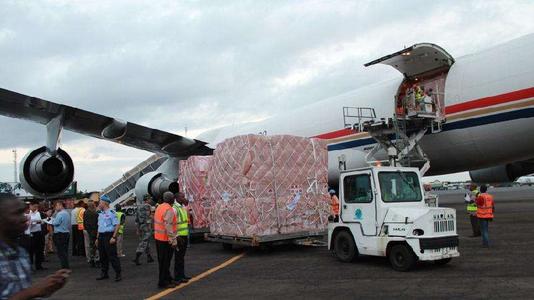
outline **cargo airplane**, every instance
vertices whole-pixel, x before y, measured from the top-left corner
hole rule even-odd
[[[414,141],[431,165],[426,175],[437,175],[470,170],[471,179],[477,182],[510,182],[523,175],[534,173],[534,33],[476,53],[455,59],[442,48],[434,44],[420,43],[370,62],[367,67],[378,63],[390,65],[402,74],[395,79],[366,86],[339,96],[330,98],[257,122],[228,126],[208,131],[193,139],[128,122],[7,90],[0,88],[0,115],[29,120],[46,125],[47,132],[46,145],[30,152],[21,162],[20,180],[26,190],[36,195],[53,195],[63,192],[73,180],[74,168],[70,157],[57,143],[63,129],[169,156],[157,171],[145,174],[136,183],[136,195],[149,193],[156,197],[168,190],[177,191],[178,161],[193,155],[210,155],[217,144],[227,138],[243,134],[263,134],[268,135],[287,134],[325,139],[328,143],[329,159],[329,179],[334,185],[339,177],[340,167],[349,169],[367,166],[383,159],[385,151],[375,151],[377,140],[369,131],[363,130],[362,124],[377,124],[400,119],[417,118],[410,110],[416,110],[413,99],[414,89],[430,100],[430,112],[439,118],[433,119],[431,128],[425,127]],[[416,105],[421,110],[424,102]]]

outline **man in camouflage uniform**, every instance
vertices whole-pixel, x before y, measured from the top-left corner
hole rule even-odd
[[[152,198],[148,195],[144,195],[143,202],[137,209],[135,221],[137,225],[137,231],[140,241],[136,250],[136,256],[133,262],[137,265],[141,264],[139,260],[141,255],[146,252],[147,258],[147,262],[150,263],[154,261],[150,253],[150,240],[152,237],[152,223],[151,210],[152,208],[150,204]]]

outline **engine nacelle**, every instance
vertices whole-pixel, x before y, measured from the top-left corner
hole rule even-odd
[[[136,197],[138,203],[142,202],[144,195],[149,194],[152,196],[155,201],[158,201],[162,196],[164,192],[169,191],[176,194],[179,190],[179,186],[177,182],[168,178],[161,172],[153,171],[155,172],[150,172],[142,176],[136,183],[135,190]]]
[[[472,181],[479,183],[496,183],[513,182],[518,178],[522,176],[534,173],[534,163],[530,161],[526,161],[522,162],[516,162],[508,164],[471,171],[469,173]]]
[[[22,160],[20,164],[20,174],[19,178],[23,188],[28,192],[36,196],[44,197],[57,195],[63,193],[69,187],[73,180],[74,176],[74,166],[71,157],[63,150],[58,148],[55,155],[50,154],[44,146],[28,153]]]

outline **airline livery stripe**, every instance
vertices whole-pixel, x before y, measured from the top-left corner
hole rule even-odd
[[[350,129],[342,129],[340,130],[339,130],[314,136],[315,138],[326,139],[332,139],[344,136],[349,135],[354,133],[354,131]]]
[[[450,123],[443,124],[443,131],[448,131],[473,127],[490,124],[525,118],[534,118],[534,108],[527,108],[519,110],[505,112],[497,114],[467,119]],[[365,138],[363,139],[358,139],[340,143],[328,145],[328,151],[341,150],[374,144],[377,142],[372,138]]]
[[[474,111],[469,111],[464,113],[456,114],[452,116],[447,116],[447,120],[448,122],[456,120],[469,118],[489,114],[499,112],[503,112],[507,110],[518,109],[527,107],[534,106],[534,98],[527,100],[500,106],[492,107],[481,109]]]
[[[534,87],[519,90],[508,93],[478,99],[445,107],[447,118],[450,121],[461,118],[468,117],[472,117],[487,113],[489,113],[506,110],[506,109],[523,107],[526,105],[511,105],[495,108],[487,108],[487,109],[474,112],[466,112],[465,114],[448,116],[451,114],[467,111],[474,109],[486,107],[530,98],[534,98]],[[348,137],[352,135],[360,134],[359,138],[368,137],[368,135],[363,135],[363,133],[359,133],[349,129],[343,129],[318,135],[312,137],[329,140],[334,143],[352,139],[357,137]],[[447,123],[443,125],[450,125]]]
[[[525,109],[505,112],[497,114],[474,118],[467,119],[460,121],[449,123],[445,123],[443,126],[443,131],[446,131],[460,129],[502,122],[518,119],[526,118],[530,118],[534,117],[534,108],[529,108]]]
[[[328,145],[327,149],[330,151],[340,150],[359,147],[367,145],[375,144],[377,142],[372,138],[365,138],[363,139],[358,139],[340,143],[336,144]]]
[[[451,114],[464,111],[496,105],[514,101],[529,98],[534,97],[534,87],[525,89],[519,90],[503,94],[487,97],[469,101],[456,104],[446,107],[445,110],[446,114]]]

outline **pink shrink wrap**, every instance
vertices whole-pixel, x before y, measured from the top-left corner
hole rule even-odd
[[[193,218],[193,225],[196,229],[209,227],[209,216],[211,205],[207,196],[207,192],[206,188],[208,169],[213,156],[192,156],[185,160],[180,161],[179,168],[179,175],[178,182],[181,190],[189,201],[188,209],[189,208]]]
[[[328,176],[328,155],[325,141],[320,140],[286,135],[273,136],[251,135],[244,135],[225,140],[216,147],[208,174],[208,190],[212,208],[210,216],[210,230],[211,234],[245,237],[262,236],[323,230],[327,228],[329,212],[329,201],[327,180]]]

